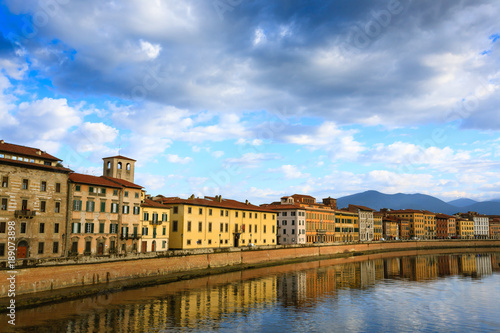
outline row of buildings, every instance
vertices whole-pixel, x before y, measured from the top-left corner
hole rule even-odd
[[[11,144],[0,140],[0,263],[8,260],[9,236],[15,236],[16,259],[36,259],[85,255],[106,255],[165,251],[172,249],[218,248],[263,245],[331,243],[419,238],[423,239],[446,238],[498,238],[500,233],[500,218],[470,213],[453,216],[416,210],[383,210],[379,212],[364,206],[350,205],[346,208],[338,209],[336,199],[326,198],[318,203],[314,197],[298,194],[282,197],[279,201],[259,206],[224,198],[220,196],[199,198],[194,196],[184,199],[177,197],[149,196],[142,186],[134,183],[135,160],[122,156],[103,157],[103,175],[97,176],[76,173],[62,166],[61,160],[39,149]]]

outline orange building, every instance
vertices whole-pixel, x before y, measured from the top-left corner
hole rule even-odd
[[[490,218],[489,223],[489,237],[492,239],[500,239],[500,218],[496,217],[492,218]]]
[[[387,216],[382,219],[383,224],[383,237],[388,240],[396,239],[399,237],[398,218],[394,216]]]
[[[436,237],[436,217],[435,219],[436,214],[426,210],[422,210],[424,222],[424,238],[427,239],[435,239]]]
[[[417,238],[423,238],[426,234],[424,215],[423,211],[410,209],[406,209],[404,210],[399,210],[387,211],[387,214],[390,215],[409,220],[409,236]]]
[[[335,223],[335,242],[355,242],[359,241],[359,217],[358,213],[351,212],[346,209],[342,209],[336,212]]]
[[[282,197],[281,200],[289,200],[293,197],[294,204],[297,204],[306,211],[306,243],[330,243],[334,242],[335,230],[335,219],[336,199],[328,198],[323,199],[323,203],[317,203],[314,197],[307,195],[294,194],[290,197]]]
[[[456,222],[455,217],[449,215],[443,214],[437,214],[436,217],[436,237],[440,239],[449,238],[455,238],[456,236]]]
[[[456,217],[457,235],[458,236],[462,239],[473,239],[474,237],[474,221],[466,219]]]

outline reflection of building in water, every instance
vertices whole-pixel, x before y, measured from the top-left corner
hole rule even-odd
[[[492,271],[500,271],[500,253],[494,253],[491,255],[491,259]]]
[[[422,257],[418,257],[414,258],[415,260],[415,281],[434,279],[438,276],[437,261],[435,256],[426,256]]]
[[[377,260],[373,260],[375,265],[375,278],[376,280],[380,280],[384,278],[384,260],[382,259],[375,259]]]
[[[292,273],[286,274],[278,276],[276,281],[277,289],[277,296],[278,300],[284,304],[288,304],[299,305],[304,303],[307,299],[307,276],[309,272],[300,271]]]
[[[474,274],[477,272],[477,268],[476,264],[475,255],[471,254],[464,254],[458,256],[458,266],[459,272],[460,274],[469,276]]]
[[[388,279],[392,278],[396,278],[400,276],[400,263],[401,259],[399,258],[390,258],[384,260],[384,278]]]
[[[439,255],[437,259],[438,265],[438,274],[440,277],[445,276],[451,275],[451,269],[450,256],[444,255],[440,256]]]
[[[488,254],[478,254],[476,256],[477,276],[479,277],[487,275],[491,275],[492,273],[491,256]]]
[[[347,264],[339,265],[335,266],[335,280],[337,288],[359,288],[361,284],[360,277],[360,263],[353,263],[351,264]]]
[[[375,285],[375,265],[374,261],[369,261],[359,262],[360,268],[360,287],[362,288],[366,288],[366,287]]]

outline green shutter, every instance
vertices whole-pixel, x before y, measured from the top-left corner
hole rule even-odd
[[[78,200],[73,200],[73,211],[76,211],[76,201]]]
[[[81,223],[78,223],[78,233],[81,233]]]

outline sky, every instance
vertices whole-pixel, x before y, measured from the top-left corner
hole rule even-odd
[[[447,201],[465,197],[479,201],[500,198],[500,49],[500,2],[495,0],[438,1],[434,0],[305,0],[301,1],[199,0],[114,1],[98,0],[41,0],[23,1],[0,1],[0,138],[7,142],[39,148],[60,158],[72,171],[102,176],[102,158],[120,154],[137,160],[135,182],[145,187],[149,194],[181,197],[215,195],[258,204],[276,201],[282,196],[297,193],[336,198],[372,189],[385,193],[425,193]]]

